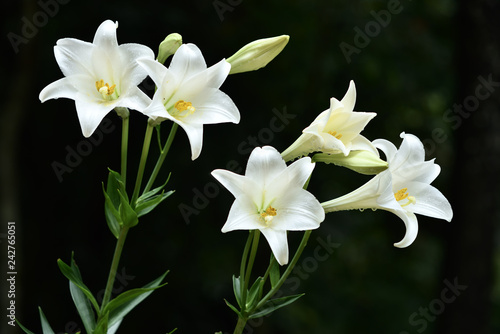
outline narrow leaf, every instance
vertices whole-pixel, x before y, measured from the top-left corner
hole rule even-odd
[[[163,286],[167,284],[167,283],[160,285],[160,284],[168,273],[170,271],[166,271],[165,273],[155,280],[138,289],[133,289],[125,292],[121,294],[112,300],[105,306],[105,310],[109,311],[109,325],[112,327],[116,322],[120,321],[134,308],[141,302],[151,294],[154,290]]]
[[[40,318],[41,320],[42,330],[43,334],[55,334],[48,322],[41,308],[39,307]]]
[[[84,325],[85,329],[87,333],[92,333],[96,326],[96,322],[95,317],[91,304],[89,300],[80,288],[77,287],[74,283],[70,281],[69,283],[70,287],[70,292],[75,305]],[[78,278],[82,280],[80,272],[74,260],[72,254],[71,264],[71,268]]]
[[[163,193],[159,195],[153,197],[145,201],[143,201],[136,206],[135,210],[137,214],[138,218],[148,213],[154,209],[155,207],[172,194],[175,192],[173,191],[168,191],[167,193]]]
[[[290,304],[297,300],[299,298],[305,294],[298,294],[300,295],[285,296],[287,297],[278,298],[270,300],[267,301],[264,305],[258,312],[254,313],[250,316],[249,315],[249,319],[258,318],[266,315],[280,308]]]
[[[165,183],[164,184],[141,195],[137,200],[137,204],[138,206],[141,201],[144,201],[150,198],[158,193],[163,190],[163,189],[167,184],[170,178],[171,174],[170,173]]]
[[[104,189],[104,184],[103,186],[103,191],[105,199],[105,215],[106,221],[110,230],[114,236],[118,239],[122,223],[121,217],[113,202],[110,197]]]
[[[63,275],[76,285],[85,295],[89,300],[98,314],[100,309],[98,304],[96,300],[90,291],[85,285],[82,280],[78,272],[76,272],[70,267],[66,264],[60,259],[58,259],[57,263]]]
[[[279,281],[280,277],[280,270],[276,260],[273,255],[269,274],[270,280],[272,289],[274,289]]]
[[[230,303],[225,299],[224,300],[228,307],[229,306],[239,317],[240,313],[238,309],[237,309]]]
[[[258,303],[260,299],[259,295],[261,298],[264,281],[262,277],[258,277],[254,283],[253,284],[248,293],[246,304],[246,309],[252,309],[254,304]]]
[[[91,334],[107,334],[108,330],[108,321],[109,313],[106,312],[99,320],[95,329],[93,333]]]
[[[20,323],[18,319],[16,319],[16,321],[20,328],[27,334],[36,334],[32,332],[25,327]]]
[[[236,278],[234,274],[232,278],[233,284],[233,288],[235,297],[238,304],[240,308],[242,307],[241,300],[241,288],[240,277]]]
[[[138,224],[138,218],[137,214],[132,208],[129,203],[127,196],[126,198],[126,193],[122,195],[122,191],[119,191],[118,193],[120,197],[121,201],[119,208],[120,217],[121,217],[124,226],[128,227],[132,227]]]

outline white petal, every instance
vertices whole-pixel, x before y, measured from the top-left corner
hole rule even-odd
[[[405,235],[402,240],[397,243],[394,243],[394,246],[400,248],[404,248],[409,246],[413,243],[417,236],[418,232],[418,222],[416,217],[413,213],[403,210],[396,211],[391,211],[395,214],[402,219],[406,227]]]
[[[379,156],[379,152],[378,151],[368,139],[361,135],[358,135],[357,137],[352,140],[351,150],[363,150],[368,151],[374,153],[377,157]]]
[[[107,51],[111,51],[117,48],[118,44],[116,35],[116,31],[119,23],[115,23],[110,20],[106,20],[99,26],[94,37],[93,44]]]
[[[451,221],[453,214],[451,206],[446,198],[439,190],[432,186],[421,182],[411,182],[407,184],[408,194],[416,198],[416,203],[408,205],[405,208],[415,213],[435,218],[443,219],[449,221]]]
[[[266,200],[265,207],[268,205],[267,201],[271,201],[275,198],[280,198],[287,195],[290,191],[301,190],[308,179],[311,175],[316,164],[311,163],[311,158],[305,157],[294,162],[280,173],[276,175],[274,179],[270,180],[266,187]]]
[[[288,263],[289,254],[288,247],[287,236],[287,232],[283,230],[278,231],[268,228],[260,230],[268,242],[273,253],[277,261],[280,265],[284,265]]]
[[[392,160],[388,160],[389,166],[390,171],[397,171],[399,168],[406,169],[410,168],[410,166],[421,164],[425,159],[425,152],[424,147],[421,141],[415,136],[410,134],[406,134],[402,133],[401,135],[404,139],[399,149],[395,155]]]
[[[253,230],[262,228],[262,224],[260,223],[258,215],[249,197],[243,196],[235,200],[231,208],[229,213],[228,218],[221,231],[224,233],[235,230]]]
[[[119,101],[117,102],[119,106],[124,107],[131,109],[136,110],[149,116],[148,114],[144,112],[151,103],[151,99],[142,91],[135,85],[128,90],[124,96],[120,96]],[[154,115],[157,116],[162,116],[167,114],[166,110],[163,107],[163,113],[160,115]]]
[[[140,66],[143,67],[146,72],[151,78],[158,87],[164,84],[164,79],[168,70],[165,66],[157,61],[151,59],[145,58],[139,58],[137,61]]]
[[[190,143],[192,155],[192,160],[195,160],[200,154],[202,149],[203,139],[203,125],[194,124],[186,123],[174,118],[174,121],[180,125],[185,131],[188,137]]]
[[[50,99],[67,98],[75,100],[77,95],[78,91],[72,84],[72,80],[67,77],[65,77],[54,82],[45,87],[39,94],[39,99],[44,102]]]
[[[292,145],[282,152],[282,156],[285,161],[290,161],[298,157],[304,156],[312,152],[321,150],[324,145],[324,140],[322,136],[314,134],[307,133],[303,133]]]
[[[375,147],[383,151],[386,157],[387,161],[392,161],[398,150],[397,149],[395,145],[391,142],[387,140],[383,139],[377,139],[372,142],[372,143]]]
[[[61,70],[65,76],[77,75],[82,74],[89,76],[93,76],[91,58],[91,56],[95,47],[93,44],[79,40],[70,38],[65,38],[57,41],[57,44],[54,48],[54,52],[56,60]]]
[[[235,123],[239,123],[240,119],[240,114],[236,106],[229,96],[219,90],[211,88],[207,88],[204,94],[185,100],[192,102],[193,106],[196,110],[193,114],[189,116],[189,122],[200,124],[213,124],[229,122]]]
[[[355,86],[354,81],[351,80],[349,86],[349,87],[345,95],[341,101],[346,111],[353,111],[356,99],[356,90]]]
[[[245,175],[256,182],[256,183],[264,185],[264,188],[280,173],[287,168],[287,167],[283,159],[277,150],[270,146],[265,146],[261,148],[257,146],[251,153],[247,165]]]
[[[206,86],[210,87],[219,89],[227,77],[232,66],[225,60],[221,60],[221,61],[214,65],[208,68],[206,71],[207,78],[206,79]]]
[[[120,75],[122,82],[123,87],[127,85],[136,86],[140,84],[147,76],[146,71],[138,64],[137,59],[149,59],[154,61],[154,52],[148,47],[143,45],[130,43],[131,44],[123,44],[119,46],[119,52],[122,59],[122,64],[121,68],[116,69]]]
[[[206,63],[200,50],[196,45],[192,44],[182,44],[178,49],[174,55],[170,64],[169,68],[175,75],[177,77],[182,81],[186,80],[191,76],[197,73],[207,69]]]
[[[79,98],[76,99],[76,105],[77,113],[80,123],[84,137],[90,137],[102,120],[115,106],[114,104],[93,103],[87,100],[87,102],[79,93]]]
[[[242,175],[236,174],[226,170],[219,169],[212,171],[212,175],[226,188],[237,198],[246,194],[250,192],[255,189],[261,190],[259,186],[254,182],[250,179]]]
[[[273,203],[273,207],[277,209],[277,214],[271,222],[273,229],[282,230],[309,230],[318,228],[325,217],[325,211],[316,198],[310,193],[303,189],[294,189],[278,199]]]

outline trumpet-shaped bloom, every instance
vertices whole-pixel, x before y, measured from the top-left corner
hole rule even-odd
[[[235,196],[235,200],[231,208],[226,222],[221,231],[226,232],[237,230],[260,230],[268,242],[275,257],[280,265],[288,264],[288,253],[287,230],[310,230],[318,227],[325,217],[324,211],[317,199],[309,192],[303,189],[304,184],[310,176],[315,166],[309,157],[300,159],[287,167],[279,152],[272,147],[267,146],[260,148],[255,148],[250,155],[246,170],[244,175],[239,175],[226,170],[214,170],[211,174]]]
[[[378,156],[378,152],[368,139],[359,134],[371,119],[376,116],[376,113],[368,112],[353,112],[356,98],[355,82],[351,81],[347,92],[341,101],[334,98],[330,100],[330,109],[326,110],[319,115],[308,127],[303,130],[303,134],[286,150],[281,154],[286,161],[318,151],[331,154],[342,153],[347,156],[351,150],[365,150],[373,152]]]
[[[414,135],[402,133],[403,141],[399,149],[387,140],[380,139],[373,141],[374,145],[385,153],[388,161],[389,167],[386,171],[382,172],[356,190],[339,198],[321,204],[327,212],[356,209],[382,209],[392,212],[402,219],[406,226],[406,233],[403,239],[394,245],[401,248],[409,246],[416,238],[418,231],[418,223],[416,214],[443,219],[451,221],[453,214],[451,205],[441,192],[429,184],[440,174],[440,168],[433,160],[425,161],[425,153],[423,145],[419,139]]]
[[[201,152],[203,139],[203,125],[227,122],[238,123],[240,119],[239,111],[231,99],[219,89],[229,73],[231,65],[224,60],[208,68],[201,52],[198,47],[193,44],[182,44],[174,55],[169,68],[156,61],[146,59],[138,61],[148,73],[158,88],[149,107],[144,112],[170,120],[180,125],[186,132],[191,145],[192,161],[196,159]]]
[[[146,71],[135,62],[139,58],[145,58],[154,59],[154,53],[150,48],[139,44],[126,44],[118,45],[116,34],[118,24],[106,19],[98,28],[92,43],[70,38],[59,39],[54,49],[56,60],[65,77],[50,84],[41,91],[39,98],[43,102],[49,99],[66,98],[75,100],[77,112],[84,137],[89,137],[95,130],[107,113],[116,107],[124,107],[137,110],[142,112],[151,102],[150,98],[137,87],[147,76]]]

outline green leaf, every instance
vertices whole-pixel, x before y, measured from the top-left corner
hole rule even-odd
[[[238,309],[237,309],[230,303],[225,299],[224,300],[228,307],[229,306],[239,317],[240,313]]]
[[[280,308],[290,304],[297,300],[299,298],[305,294],[298,294],[300,295],[295,295],[269,300],[263,305],[263,307],[256,312],[249,316],[249,319],[258,318],[266,315]]]
[[[129,228],[134,226],[138,224],[138,218],[137,214],[131,206],[130,207],[129,201],[126,195],[126,193],[122,195],[122,191],[118,191],[121,201],[119,208],[120,217],[121,217],[123,224],[123,226],[129,227]]]
[[[99,320],[95,329],[93,333],[91,334],[107,334],[108,330],[108,320],[109,314],[107,311]]]
[[[103,310],[103,312],[109,312],[109,327],[113,326],[116,322],[120,321],[135,307],[146,298],[155,290],[167,284],[168,283],[160,284],[168,273],[170,271],[166,271],[165,273],[155,280],[147,284],[141,288],[129,290],[121,294],[112,300],[107,304]]]
[[[41,320],[42,330],[43,334],[55,334],[48,322],[41,308],[39,307],[40,318]]]
[[[162,185],[143,194],[137,199],[136,204],[138,205],[140,202],[145,201],[149,199],[153,196],[155,195],[163,189],[167,184],[170,178],[171,174],[172,173],[170,173],[165,183]]]
[[[108,168],[109,171],[107,187],[107,192],[110,197],[115,208],[118,208],[121,202],[120,195],[119,197],[119,192],[126,194],[126,190],[120,174]]]
[[[25,327],[20,323],[18,319],[16,319],[16,321],[20,328],[27,334],[36,334],[32,332]]]
[[[158,195],[154,196],[148,200],[136,205],[135,211],[136,211],[138,217],[140,217],[148,213],[154,209],[155,207],[172,194],[175,192],[173,191],[168,191],[168,192]]]
[[[85,286],[78,270],[74,270],[60,259],[58,259],[57,263],[63,275],[71,281],[77,287],[81,290],[92,304],[98,315],[100,313],[100,309],[98,304],[96,300],[88,288]]]
[[[233,289],[236,300],[240,308],[242,307],[241,300],[241,288],[240,277],[236,278],[234,274],[232,278],[233,284]]]
[[[75,305],[84,325],[85,329],[87,333],[92,333],[96,326],[96,322],[95,317],[91,304],[89,300],[80,288],[77,287],[74,283],[70,281],[70,292]],[[72,254],[71,264],[71,268],[80,280],[82,280],[80,272],[74,260]]]
[[[262,297],[262,293],[264,282],[265,282],[262,277],[258,277],[250,289],[247,296],[246,307],[246,309],[250,309],[254,306],[253,305],[259,302],[261,297]]]
[[[273,255],[271,261],[272,261],[270,270],[269,275],[272,289],[274,289],[279,281],[280,277],[280,270],[277,262]]]
[[[103,191],[105,199],[105,217],[109,228],[113,235],[118,239],[120,233],[121,227],[123,224],[121,217],[118,211],[115,207],[113,202],[110,197],[104,189],[104,184],[103,187]]]

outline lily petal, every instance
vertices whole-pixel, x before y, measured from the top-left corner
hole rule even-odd
[[[268,228],[260,230],[268,242],[273,253],[277,261],[280,265],[284,265],[288,263],[289,254],[287,238],[287,232],[284,230],[276,230]]]

